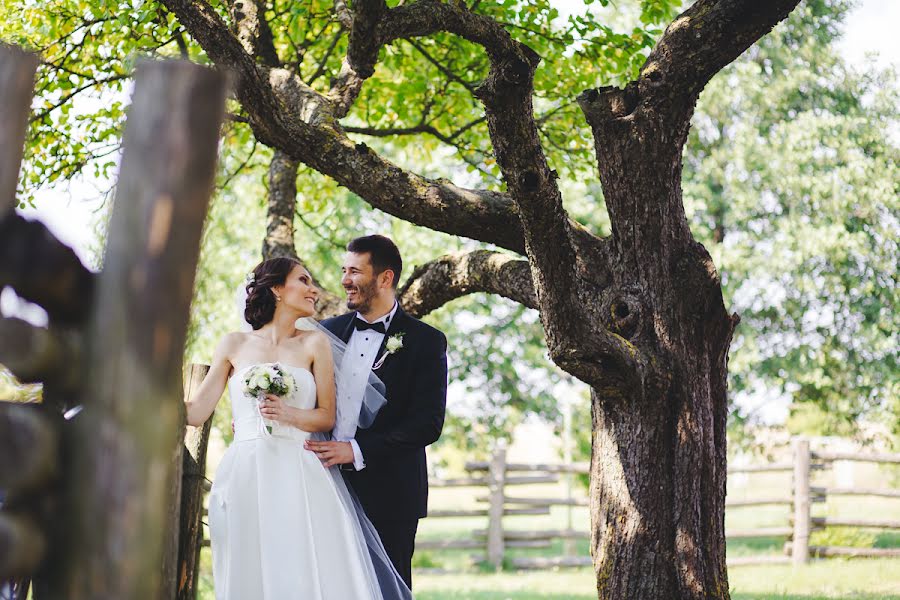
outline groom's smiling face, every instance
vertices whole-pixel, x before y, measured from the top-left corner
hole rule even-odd
[[[361,313],[366,313],[370,310],[372,302],[378,294],[378,283],[370,257],[369,253],[358,253],[348,252],[345,258],[342,269],[343,275],[341,283],[347,294],[347,305],[350,310],[356,310]]]

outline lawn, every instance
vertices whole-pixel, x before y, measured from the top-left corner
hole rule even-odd
[[[852,561],[836,560],[816,562],[798,569],[788,566],[735,567],[728,571],[733,600],[812,600],[844,598],[863,600],[900,600],[900,560],[873,559]],[[413,581],[417,600],[533,600],[556,599],[587,600],[595,599],[593,573],[588,569],[577,570],[467,575],[417,575]]]
[[[589,568],[555,570],[488,573],[474,561],[485,552],[477,550],[420,550],[414,559],[414,592],[418,600],[534,600],[551,598],[581,600],[596,599],[593,574]],[[728,571],[733,600],[813,600],[843,598],[863,600],[900,600],[900,559],[819,560],[801,567],[767,565],[733,567]],[[813,507],[813,515],[900,520],[900,499],[835,497]],[[589,520],[587,507],[574,507],[570,516],[566,507],[554,507],[549,515],[504,517],[504,528],[530,530],[569,528],[587,531]],[[814,543],[900,548],[900,532],[853,530],[844,528],[815,533]],[[418,540],[469,539],[474,529],[486,529],[486,518],[427,518],[420,523]],[[790,517],[787,506],[730,508],[726,515],[726,529],[786,526]],[[729,498],[775,497],[789,495],[790,473],[762,475],[729,483]],[[484,489],[462,488],[433,488],[429,502],[431,510],[480,507],[476,499],[484,494]],[[763,537],[728,541],[728,557],[781,555],[785,538]],[[892,479],[892,473],[874,468],[859,471],[856,486],[883,487]],[[540,556],[558,556],[564,553],[563,542],[556,539],[548,548],[507,549],[507,557]],[[516,486],[515,496],[549,497],[563,495],[562,484],[538,486]],[[212,600],[209,549],[204,549],[200,599]],[[574,553],[589,555],[588,540],[582,539],[575,544]],[[815,485],[833,485],[828,472],[817,475]],[[434,568],[450,572],[446,574],[433,574]]]
[[[837,599],[870,600],[900,600],[900,559],[841,560],[817,561],[799,568],[782,566],[732,567],[729,573],[732,600],[828,600]],[[593,572],[589,569],[571,569],[558,571],[486,573],[461,573],[442,575],[415,573],[414,578],[414,590],[417,600],[543,600],[550,599],[595,600]],[[209,576],[203,578],[200,600],[214,600]]]

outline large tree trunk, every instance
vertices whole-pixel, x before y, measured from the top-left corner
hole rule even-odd
[[[596,147],[606,201],[613,225],[612,259],[608,263],[611,284],[603,290],[600,312],[607,330],[624,338],[648,359],[648,369],[640,378],[608,376],[592,389],[593,449],[591,479],[592,548],[600,598],[657,598],[704,599],[729,597],[725,559],[724,512],[726,477],[726,396],[727,354],[736,319],[725,310],[718,274],[706,249],[692,238],[684,219],[680,180],[682,166],[679,141],[687,135],[687,121],[674,130],[651,116],[633,114],[625,129],[617,117],[595,128]]]
[[[599,597],[612,599],[631,598],[729,598],[725,558],[724,513],[726,474],[725,431],[725,341],[699,338],[675,340],[681,351],[670,355],[672,386],[667,393],[643,397],[638,391],[623,398],[617,389],[592,388],[591,540]]]

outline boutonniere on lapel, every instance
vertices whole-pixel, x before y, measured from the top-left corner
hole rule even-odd
[[[393,335],[388,338],[385,345],[385,350],[372,367],[373,371],[379,369],[384,363],[387,357],[403,348],[403,337],[406,332],[402,332]]]

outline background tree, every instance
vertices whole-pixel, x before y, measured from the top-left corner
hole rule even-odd
[[[897,266],[900,255],[897,243],[900,182],[896,133],[898,96],[896,73],[875,70],[857,74],[844,63],[834,47],[850,2],[806,2],[795,10],[786,26],[772,33],[709,84],[701,97],[685,157],[685,199],[693,230],[723,268],[724,291],[742,320],[732,351],[731,384],[740,393],[762,387],[789,396],[796,410],[807,411],[813,406],[825,414],[832,430],[851,434],[858,423],[873,420],[894,424],[899,390],[892,374],[897,372]],[[735,412],[738,421],[753,416]]]

